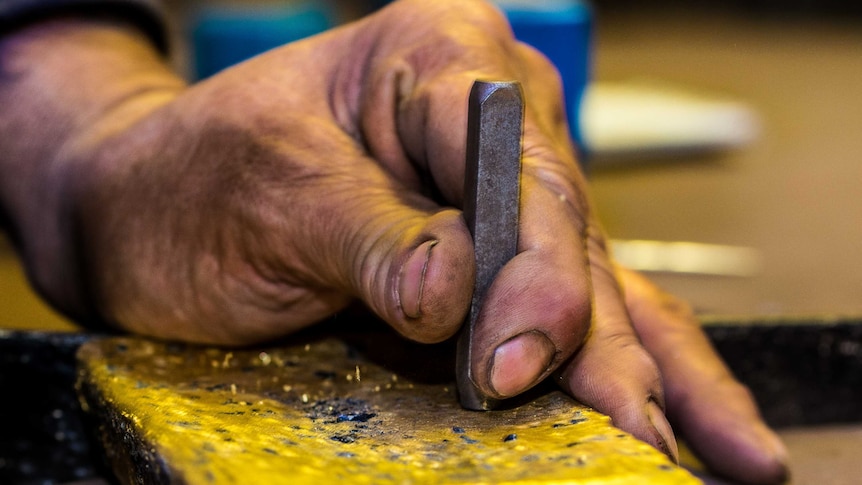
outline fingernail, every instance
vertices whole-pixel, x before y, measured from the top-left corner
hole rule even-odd
[[[657,435],[658,445],[661,451],[670,457],[675,464],[679,464],[679,457],[677,444],[674,435],[673,431],[663,411],[656,401],[650,399],[646,407],[647,415]]]
[[[425,242],[418,246],[403,264],[399,275],[398,292],[399,303],[404,314],[411,318],[417,318],[421,316],[421,302],[424,289],[425,277],[433,247],[439,242],[436,240],[431,240]]]
[[[784,482],[788,480],[790,475],[788,453],[787,448],[779,437],[771,430],[764,425],[756,427],[761,438],[761,441],[765,446],[775,461],[776,470],[775,474],[779,482]]]
[[[788,452],[784,444],[776,434],[764,426],[762,427],[762,436],[764,437],[764,441],[777,459],[783,463],[787,461]]]
[[[495,350],[491,364],[490,383],[494,391],[501,397],[513,396],[527,389],[536,383],[541,376],[548,370],[556,353],[556,347],[543,333],[536,331],[530,331],[509,339]]]

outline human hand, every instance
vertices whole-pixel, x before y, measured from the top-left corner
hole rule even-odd
[[[633,325],[644,347],[654,359],[661,374],[667,407],[667,414],[674,427],[686,440],[689,446],[712,472],[746,483],[780,483],[788,479],[786,448],[780,439],[763,422],[749,390],[736,380],[717,354],[701,328],[689,305],[678,298],[659,289],[643,276],[633,271],[617,268],[617,275],[625,294],[626,306]]]
[[[473,281],[472,243],[459,211],[463,191],[467,93],[475,78],[520,80],[526,101],[519,253],[501,272],[488,293],[475,334],[472,367],[479,387],[493,397],[513,397],[553,374],[571,395],[611,416],[617,425],[675,457],[675,439],[664,414],[666,386],[668,411],[716,467],[737,457],[732,448],[746,442],[753,451],[725,470],[736,478],[767,482],[778,478],[773,449],[748,397],[731,384],[712,391],[702,385],[724,369],[685,318],[654,304],[664,300],[645,283],[624,275],[625,298],[601,231],[590,210],[586,184],[578,168],[565,119],[558,76],[544,57],[514,40],[503,16],[482,2],[444,1],[400,1],[361,21],[311,39],[270,51],[187,88],[149,60],[144,70],[128,65],[126,49],[140,51],[140,46],[103,26],[78,27],[63,45],[47,43],[54,50],[85,48],[106,54],[99,91],[87,99],[105,98],[102,110],[88,115],[55,153],[51,180],[62,180],[59,214],[72,214],[58,229],[75,255],[81,266],[57,273],[35,251],[29,262],[44,292],[68,312],[79,316],[97,315],[136,333],[194,341],[239,344],[280,336],[320,320],[358,297],[404,336],[427,343],[444,340],[459,330],[467,310]],[[713,422],[732,423],[736,433],[709,434]],[[727,398],[720,409],[704,399],[715,391]],[[142,77],[161,89],[140,89]],[[82,287],[56,275],[77,275]]]

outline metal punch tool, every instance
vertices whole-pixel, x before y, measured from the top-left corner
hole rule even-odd
[[[463,212],[474,242],[476,280],[469,313],[458,341],[456,363],[459,399],[463,407],[476,410],[490,410],[498,406],[500,401],[484,394],[477,386],[471,367],[472,341],[475,328],[487,292],[500,269],[516,255],[518,242],[520,184],[524,106],[520,84],[516,82],[496,82],[476,81],[471,90],[469,101],[465,178],[465,192]]]

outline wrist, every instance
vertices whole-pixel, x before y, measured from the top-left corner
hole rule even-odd
[[[137,31],[118,24],[74,18],[61,18],[23,28],[0,40],[0,69],[4,74],[0,80],[0,105],[5,106],[0,118],[0,143],[5,149],[0,155],[0,204],[33,283],[44,296],[62,311],[79,318],[89,318],[86,291],[82,286],[80,234],[76,234],[76,194],[104,170],[88,152],[95,153],[100,143],[130,126],[183,89],[183,82],[167,68],[149,41]]]

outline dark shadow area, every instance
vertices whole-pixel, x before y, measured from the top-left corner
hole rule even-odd
[[[785,319],[709,322],[705,328],[714,345],[738,379],[749,387],[760,407],[765,420],[773,427],[806,426],[848,423],[859,423],[862,419],[862,320],[850,318],[811,317],[792,320]]]
[[[841,18],[853,17],[858,20],[862,20],[862,3],[846,0],[734,0],[730,1],[698,0],[693,1],[675,0],[593,0],[593,4],[598,11],[617,11],[628,10],[633,8],[658,10],[665,9],[710,9],[762,16],[786,18],[802,17]]]
[[[3,391],[3,397],[0,401],[0,473],[0,484],[44,484],[74,482],[96,479],[105,475],[101,460],[93,451],[74,386],[76,377],[75,354],[78,347],[95,335],[31,332],[0,332],[0,387]]]

